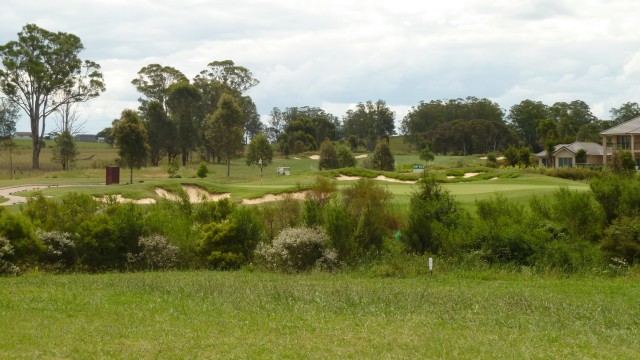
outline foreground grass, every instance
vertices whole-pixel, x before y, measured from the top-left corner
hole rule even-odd
[[[147,358],[502,358],[636,358],[640,350],[640,286],[636,279],[580,278],[561,279],[513,274],[499,276],[441,275],[403,279],[373,278],[351,274],[290,276],[274,274],[239,272],[168,272],[88,275],[29,275],[16,278],[0,278],[0,358]]]

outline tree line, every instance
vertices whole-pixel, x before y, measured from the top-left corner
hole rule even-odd
[[[141,95],[136,113],[146,132],[148,149],[139,149],[152,166],[157,166],[161,159],[186,164],[195,152],[206,161],[227,162],[242,154],[243,145],[259,134],[264,134],[282,155],[318,150],[324,140],[347,140],[352,150],[373,151],[379,140],[396,134],[396,115],[383,100],[360,102],[340,118],[317,107],[305,106],[272,109],[267,124],[263,124],[255,104],[246,91],[260,84],[250,70],[229,60],[215,60],[190,80],[179,69],[159,64],[149,64],[141,69],[131,83]],[[401,121],[400,131],[411,145],[421,149],[429,148],[436,153],[461,155],[502,151],[509,146],[528,147],[536,153],[555,144],[579,141],[600,141],[598,134],[602,130],[640,115],[640,104],[628,102],[610,110],[611,120],[599,120],[584,101],[559,102],[549,105],[528,98],[512,106],[507,113],[496,103],[488,99],[470,96],[466,98],[423,101],[413,107]],[[66,170],[72,163],[75,153],[71,126],[77,118],[77,105],[95,98],[106,90],[99,64],[79,57],[84,47],[79,38],[72,34],[45,30],[34,24],[26,24],[16,39],[0,46],[0,90],[5,97],[0,104],[0,125],[5,149],[9,143],[6,139],[14,134],[18,110],[22,110],[29,118],[33,145],[33,168],[39,168],[39,155],[44,143],[46,124],[55,113],[60,120],[57,134],[55,160]],[[124,113],[113,125],[98,133],[111,143],[117,123],[133,115]]]

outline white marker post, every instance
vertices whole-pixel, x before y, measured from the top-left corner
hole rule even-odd
[[[431,257],[430,256],[428,260],[429,264],[429,268],[430,274],[432,277],[433,263],[433,258]]]

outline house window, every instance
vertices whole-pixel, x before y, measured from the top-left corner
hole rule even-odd
[[[573,163],[573,158],[567,157],[560,157],[558,160],[559,167],[572,167]]]
[[[618,149],[626,150],[630,150],[631,148],[631,136],[619,136],[617,137]]]

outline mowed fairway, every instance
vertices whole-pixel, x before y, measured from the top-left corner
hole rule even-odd
[[[199,358],[204,359],[324,359],[328,358],[403,359],[449,358],[454,359],[501,358],[558,359],[571,358],[636,359],[640,349],[640,286],[637,277],[564,279],[499,272],[438,275],[403,279],[369,277],[352,273],[290,276],[266,273],[234,272],[175,272],[86,275],[29,275],[16,278],[0,278],[0,359],[33,359],[102,358],[147,359]]]

